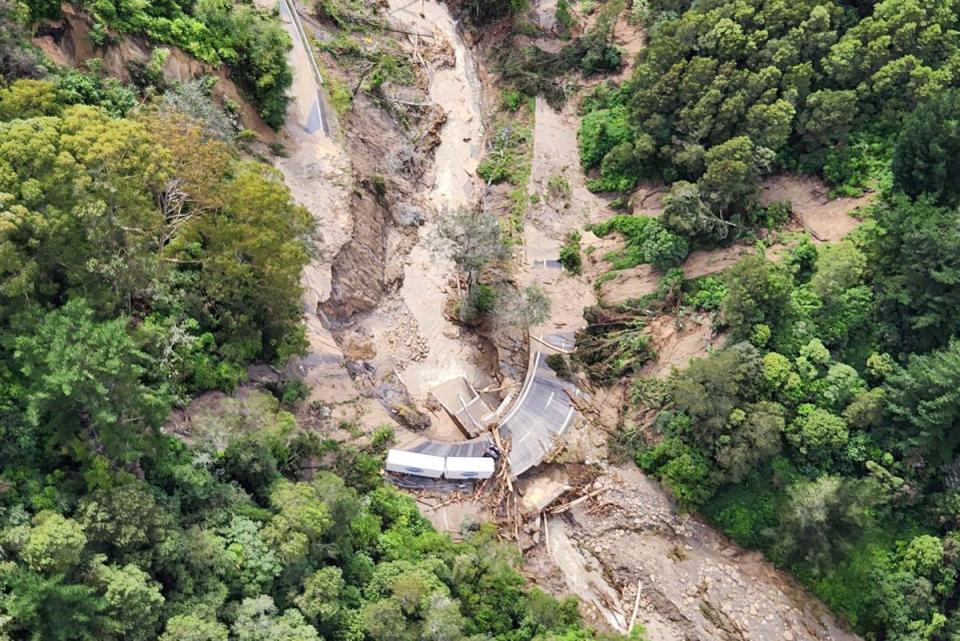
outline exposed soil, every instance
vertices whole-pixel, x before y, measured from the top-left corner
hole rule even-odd
[[[32,43],[42,50],[50,60],[59,65],[70,67],[81,67],[94,58],[100,60],[102,72],[126,82],[130,80],[128,64],[132,62],[144,63],[149,60],[154,49],[158,47],[141,36],[114,35],[111,44],[101,47],[93,44],[89,37],[92,21],[88,14],[72,4],[65,2],[61,4],[62,19],[48,23],[45,31],[51,34],[33,38]],[[180,82],[208,75],[217,78],[212,93],[217,100],[228,99],[239,106],[238,118],[245,128],[255,131],[262,142],[269,143],[276,139],[276,133],[262,121],[257,111],[245,98],[235,83],[231,80],[225,67],[215,68],[193,58],[177,47],[169,45],[161,45],[171,53],[163,66],[163,77],[168,82]]]
[[[852,641],[858,638],[839,627],[829,612],[790,578],[754,553],[746,552],[691,515],[680,514],[659,487],[631,465],[606,468],[589,488],[602,492],[559,515],[546,517],[547,532],[537,532],[537,546],[527,553],[525,569],[543,585],[558,593],[574,592],[583,599],[588,616],[595,624],[624,632],[637,604],[636,622],[646,627],[649,638],[659,641],[714,640],[811,640]]]
[[[551,300],[551,318],[548,326],[530,329],[534,334],[576,330],[585,326],[582,309],[596,303],[596,299],[589,270],[578,278],[558,268],[541,266],[543,261],[556,261],[567,234],[582,229],[587,224],[600,221],[609,215],[606,199],[587,190],[585,177],[580,167],[576,135],[579,124],[574,101],[569,101],[559,113],[550,107],[543,98],[536,98],[534,137],[529,193],[539,195],[539,202],[531,207],[524,222],[524,268],[519,277],[522,284],[536,282],[541,285]],[[564,180],[569,186],[569,195],[550,194],[550,178]]]
[[[657,292],[663,273],[650,265],[644,264],[636,267],[616,271],[613,277],[603,282],[600,287],[601,298],[605,304],[617,304],[636,299]],[[681,267],[686,279],[693,279],[722,272],[732,266],[744,256],[756,251],[755,245],[738,242],[726,247],[709,250],[698,250],[691,253]],[[776,255],[783,249],[778,244],[767,248],[766,253],[770,258]]]
[[[393,25],[435,34],[434,40],[447,42],[454,56],[432,56],[414,40],[405,44],[425,58],[419,90],[439,107],[416,114],[407,127],[361,92],[354,97],[353,112],[338,126],[339,140],[305,132],[303,124],[312,89],[298,74],[289,121],[282,137],[290,156],[275,160],[293,195],[317,217],[316,257],[303,276],[309,354],[291,367],[312,389],[299,418],[309,423],[323,406],[325,427],[332,435],[337,420],[352,420],[365,428],[398,418],[389,412],[392,402],[407,402],[409,392],[422,408],[431,385],[462,375],[478,388],[493,387],[497,358],[486,341],[452,323],[443,313],[452,287],[452,268],[435,233],[437,217],[444,208],[470,205],[481,191],[473,174],[483,146],[483,108],[476,64],[444,5],[424,0],[424,17],[406,0],[390,0]],[[856,638],[841,630],[821,604],[756,555],[748,554],[693,517],[680,514],[662,489],[633,467],[606,467],[606,432],[620,421],[624,390],[593,390],[594,411],[569,432],[567,447],[551,466],[534,471],[521,487],[546,477],[545,487],[523,498],[538,504],[519,543],[526,552],[524,570],[549,591],[580,596],[588,618],[601,627],[623,631],[629,625],[639,584],[638,619],[655,641],[705,639],[721,641],[763,639],[842,641]],[[584,246],[597,247],[586,260],[584,276],[572,277],[553,267],[534,266],[535,260],[555,260],[566,233],[609,216],[606,198],[587,192],[577,156],[575,105],[556,112],[538,99],[529,192],[547,195],[549,178],[562,174],[571,186],[568,199],[542,198],[525,219],[520,284],[539,281],[553,300],[552,322],[534,333],[582,327],[582,308],[596,301],[593,279],[616,240],[583,236]],[[705,351],[715,342],[708,318],[694,316],[679,324],[671,317],[654,318],[649,325],[661,352],[648,372],[659,377]],[[441,529],[458,531],[464,523],[489,517],[482,500],[417,496],[424,513]],[[544,521],[539,511],[571,486],[582,486],[598,473],[594,486],[604,492]],[[732,264],[745,247],[692,254],[684,268],[689,277],[711,273]],[[828,237],[842,232],[827,227],[833,210],[816,196],[803,197],[796,208],[804,223]],[[660,274],[638,270],[600,292],[604,299],[635,296],[658,283]],[[176,425],[188,425],[194,416],[213,416],[226,399],[215,395],[199,399]],[[623,23],[616,32],[631,52],[642,46],[642,32]],[[439,438],[454,438],[451,424],[434,414],[426,433]],[[790,182],[770,188],[773,194],[801,188]],[[641,203],[656,213],[658,193]],[[385,189],[379,191],[372,179],[382,174]],[[295,54],[294,65],[304,65],[303,57]]]
[[[682,368],[693,358],[705,356],[712,348],[722,346],[725,338],[715,332],[713,319],[704,314],[695,314],[680,317],[668,314],[655,317],[647,325],[650,336],[657,347],[657,357],[645,367],[641,374],[645,376],[666,377],[676,368]]]
[[[762,185],[761,203],[765,205],[778,201],[791,201],[795,218],[786,228],[807,231],[816,242],[837,242],[853,231],[862,222],[855,216],[856,210],[871,203],[875,195],[870,193],[857,198],[829,198],[827,187],[817,177],[788,175],[767,178]],[[617,304],[643,297],[657,291],[662,273],[648,264],[617,271],[613,277],[603,281],[599,289],[600,297],[606,304]],[[753,244],[738,242],[723,248],[693,251],[682,266],[685,277],[691,279],[721,272],[733,265],[743,256],[756,250]],[[659,215],[662,210],[663,187],[642,187],[633,197],[635,215]],[[591,274],[594,280],[606,271],[608,264],[601,259],[605,253],[622,247],[622,243],[614,239],[597,245],[598,249],[593,255]],[[777,256],[783,247],[775,245],[767,249],[767,256]]]
[[[834,242],[841,240],[861,223],[854,215],[856,209],[870,204],[876,195],[871,192],[857,198],[829,198],[828,189],[817,177],[784,174],[780,176],[772,177],[764,181],[761,194],[761,203],[766,205],[772,202],[786,200],[791,202],[796,219],[817,241]]]
[[[373,380],[386,376],[396,377],[418,406],[426,407],[430,388],[461,375],[480,389],[494,383],[491,366],[497,362],[486,342],[452,322],[444,311],[455,288],[454,267],[437,232],[438,219],[447,211],[473,205],[480,191],[474,172],[482,152],[483,122],[474,62],[445,6],[435,3],[420,4],[397,0],[389,4],[388,17],[394,28],[431,37],[412,36],[399,42],[421,66],[423,99],[436,105],[411,132],[403,128],[381,109],[357,95],[353,112],[348,118],[343,143],[350,149],[355,174],[382,174],[389,182],[382,199],[356,189],[352,198],[353,231],[333,261],[333,287],[323,309],[340,322],[335,332],[342,345],[348,340],[364,345]],[[412,154],[418,171],[399,176],[388,160]],[[429,138],[432,149],[417,144]],[[439,432],[446,430],[440,418]]]

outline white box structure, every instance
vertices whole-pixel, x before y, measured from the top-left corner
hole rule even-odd
[[[394,449],[390,449],[387,454],[385,469],[390,472],[402,473],[431,478],[439,478],[443,475],[445,464],[443,457]]]
[[[446,479],[487,479],[494,475],[495,463],[494,459],[487,457],[447,457],[444,475]]]

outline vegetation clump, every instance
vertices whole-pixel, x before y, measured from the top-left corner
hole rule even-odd
[[[645,320],[636,316],[629,309],[617,310],[598,306],[586,309],[584,314],[589,324],[577,337],[577,347],[574,359],[592,379],[600,383],[609,384],[630,375],[639,373],[643,366],[656,356],[656,350],[646,328]]]
[[[580,240],[581,236],[579,232],[571,232],[567,237],[565,242],[561,247],[559,253],[559,260],[564,269],[572,274],[577,275],[581,273],[582,267],[582,260]]]
[[[286,93],[292,82],[292,74],[285,59],[291,46],[290,39],[274,12],[257,8],[250,4],[211,0],[195,3],[174,2],[164,3],[121,3],[110,0],[101,0],[82,7],[89,11],[94,21],[91,38],[99,37],[97,44],[106,45],[112,33],[144,35],[154,42],[178,46],[191,55],[212,65],[225,64],[256,105],[264,121],[276,130],[283,124],[289,99]],[[32,19],[59,17],[60,5],[45,0],[27,0]]]
[[[480,163],[477,168],[477,174],[487,182],[495,184],[503,182],[509,182],[516,186],[522,186],[529,176],[529,168],[532,138],[531,131],[526,127],[504,124],[494,135],[491,147]]]
[[[953,0],[926,2],[888,0],[870,4],[873,10],[860,14],[850,4],[808,0],[792,3],[741,0],[723,3],[642,3],[641,14],[656,17],[648,45],[641,51],[632,78],[618,90],[600,89],[601,95],[589,100],[579,135],[583,168],[600,170],[593,189],[629,191],[640,178],[660,179],[673,185],[666,203],[672,229],[690,237],[723,239],[728,228],[753,224],[761,178],[779,167],[824,174],[840,193],[850,193],[883,176],[901,121],[928,97],[942,94],[956,83],[957,38],[932,35],[955,33],[960,26]],[[923,117],[929,122],[950,123],[945,97]],[[897,166],[902,180],[910,171],[908,157],[919,158],[903,144]],[[923,138],[916,129],[905,135],[915,141]],[[930,180],[940,180],[933,165]],[[925,140],[940,139],[932,131]]]
[[[613,41],[613,31],[618,17],[624,8],[623,0],[609,0],[601,9],[594,24],[582,37],[576,38],[564,46],[559,53],[552,53],[533,45],[518,47],[511,41],[500,47],[495,57],[495,65],[502,78],[529,96],[543,95],[551,106],[558,108],[567,100],[575,86],[564,76],[575,69],[589,75],[615,71],[622,66],[622,52]]]
[[[626,245],[623,249],[608,254],[605,258],[611,262],[614,269],[627,269],[645,263],[649,263],[664,271],[682,263],[690,251],[689,243],[685,237],[676,234],[668,229],[655,217],[636,215],[617,215],[601,223],[591,226],[590,230],[600,238],[615,231],[623,235]]]

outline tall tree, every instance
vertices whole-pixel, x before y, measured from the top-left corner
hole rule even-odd
[[[126,318],[102,322],[96,320],[92,309],[81,299],[72,299],[62,308],[47,314],[31,335],[21,336],[16,341],[15,358],[26,380],[27,416],[35,429],[41,429],[56,442],[66,445],[77,439],[95,451],[101,451],[121,461],[132,461],[147,451],[169,407],[165,389],[146,386],[141,380],[150,363],[128,335]]]
[[[774,551],[788,562],[815,573],[825,571],[834,560],[847,551],[852,543],[872,523],[870,509],[876,502],[875,492],[861,481],[833,476],[822,476],[812,481],[798,483],[787,490],[788,499],[783,508],[778,526],[770,535],[774,539]]]
[[[914,110],[901,129],[896,145],[892,167],[895,186],[913,198],[926,194],[941,202],[956,203],[960,198],[960,90],[952,89],[933,96]]]
[[[879,227],[867,248],[870,266],[879,276],[873,280],[880,312],[879,319],[886,326],[890,348],[902,352],[922,351],[944,345],[960,328],[960,236],[943,231],[960,227],[960,208],[938,206],[924,197],[914,203],[901,195],[880,202],[874,209],[874,216]]]

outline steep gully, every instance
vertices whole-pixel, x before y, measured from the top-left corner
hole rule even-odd
[[[634,468],[609,468],[595,482],[607,493],[562,515],[545,517],[541,537],[546,543],[527,552],[525,570],[548,590],[579,595],[590,618],[601,627],[624,631],[633,609],[654,640],[716,639],[855,640],[838,626],[819,603],[757,556],[749,555],[694,518],[678,513],[663,491]],[[292,154],[277,162],[296,198],[319,217],[327,251],[304,272],[306,326],[311,348],[299,367],[314,395],[368,404],[365,410],[381,422],[387,417],[378,403],[369,402],[358,390],[343,365],[343,354],[318,314],[318,302],[328,299],[331,289],[330,248],[343,247],[351,235],[350,203],[352,182],[350,162],[336,142],[321,131],[307,131],[316,90],[304,59],[294,48],[296,78],[287,133]],[[541,283],[556,304],[550,322],[531,331],[534,335],[571,332],[582,323],[582,307],[595,299],[588,280],[567,278],[541,261],[555,258],[563,233],[604,215],[605,203],[585,189],[576,158],[576,117],[571,106],[559,114],[537,101],[531,192],[540,192],[551,175],[562,173],[572,182],[574,205],[560,211],[541,205],[530,212],[525,227],[525,254],[520,281]],[[480,187],[473,175],[480,154],[483,131],[480,93],[471,57],[444,5],[427,0],[412,8],[408,0],[390,0],[393,18],[441,32],[454,46],[456,66],[432,73],[429,95],[448,115],[436,153],[434,178],[427,197],[436,210],[469,204]],[[405,264],[401,295],[428,342],[428,358],[408,365],[403,381],[415,393],[425,390],[439,378],[470,374],[476,368],[468,350],[459,344],[443,316],[445,277],[451,266],[440,260],[428,242],[415,244]],[[422,239],[432,236],[436,215],[421,230]]]

